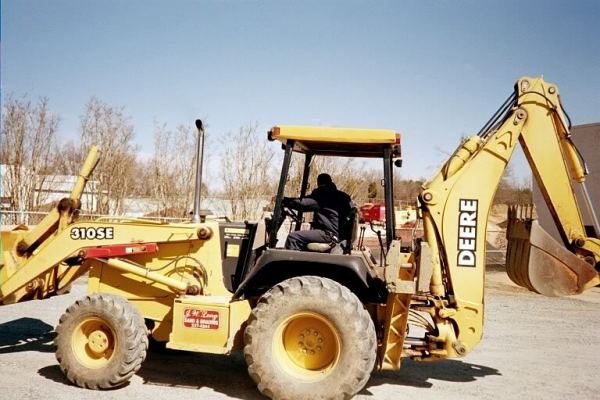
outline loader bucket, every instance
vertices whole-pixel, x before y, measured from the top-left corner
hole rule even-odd
[[[596,277],[597,273],[592,266],[566,248],[563,244],[558,242],[547,233],[532,216],[531,208],[510,207],[507,230],[508,245],[506,255],[506,269],[509,277],[516,284],[543,295],[550,296],[563,296],[577,294],[583,291],[586,283]]]

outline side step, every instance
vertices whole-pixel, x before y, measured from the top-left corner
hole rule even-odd
[[[581,293],[588,282],[597,277],[598,272],[589,264],[566,248],[550,236],[533,217],[532,206],[523,207],[517,206],[511,206],[508,212],[506,268],[509,277],[516,284],[543,295],[550,296],[563,296]]]

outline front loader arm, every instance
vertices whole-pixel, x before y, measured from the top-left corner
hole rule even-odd
[[[32,231],[28,232],[18,244],[17,252],[21,255],[30,254],[47,238],[58,230],[59,231],[65,228],[68,223],[70,218],[74,211],[80,209],[80,199],[86,184],[97,164],[100,156],[100,152],[96,146],[92,146],[79,173],[78,178],[68,198],[62,199],[59,203]]]
[[[96,146],[92,146],[79,173],[77,180],[68,198],[64,198],[30,231],[17,230],[1,233],[2,247],[2,254],[0,254],[0,304],[4,304],[8,301],[13,302],[20,296],[24,297],[33,292],[39,287],[52,292],[59,292],[80,275],[85,272],[85,268],[48,264],[44,259],[42,268],[22,268],[26,265],[37,262],[44,257],[38,256],[39,249],[61,233],[70,224],[74,222],[80,207],[80,199],[88,180],[99,161],[100,151]]]
[[[432,269],[430,293],[439,298],[446,298],[451,307],[443,311],[447,318],[437,317],[437,326],[453,327],[457,340],[447,348],[450,355],[464,353],[455,349],[470,350],[481,338],[483,318],[486,229],[489,211],[499,183],[516,146],[520,142],[544,196],[573,257],[566,261],[558,256],[552,259],[556,262],[546,263],[547,258],[539,259],[545,265],[523,265],[517,273],[530,285],[522,285],[543,294],[552,295],[573,294],[599,282],[598,273],[583,257],[596,263],[600,261],[600,240],[586,236],[579,206],[570,184],[571,179],[583,181],[583,169],[565,126],[556,86],[547,83],[541,78],[522,78],[517,82],[515,92],[504,105],[496,120],[490,122],[481,132],[462,143],[433,179],[424,184],[420,199],[422,206],[424,225],[424,239],[431,250],[431,259],[419,261]]]
[[[100,153],[96,146],[92,146],[79,173],[78,178],[68,198],[61,199],[56,207],[52,209],[48,215],[30,231],[21,229],[1,232],[2,247],[0,245],[0,304],[14,302],[19,298],[28,296],[39,288],[51,292],[59,292],[66,288],[69,283],[85,272],[85,268],[79,267],[71,267],[64,265],[45,264],[42,269],[22,268],[30,262],[38,262],[42,257],[37,256],[41,247],[65,230],[69,224],[73,223],[78,214],[80,206],[80,199],[86,183],[98,162]]]

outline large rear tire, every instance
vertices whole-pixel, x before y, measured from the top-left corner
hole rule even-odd
[[[276,285],[261,297],[251,314],[245,333],[245,345],[244,352],[250,376],[256,382],[261,393],[273,399],[302,400],[331,399],[349,399],[362,389],[368,380],[375,363],[377,342],[374,325],[369,314],[355,295],[347,288],[330,279],[312,276],[290,278]]]
[[[109,389],[123,385],[137,372],[146,356],[148,345],[147,330],[143,319],[134,307],[126,300],[120,297],[106,294],[93,294],[77,301],[67,309],[60,319],[55,340],[56,356],[62,371],[71,382],[78,386],[90,389]]]

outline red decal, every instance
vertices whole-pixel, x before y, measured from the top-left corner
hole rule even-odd
[[[186,308],[184,311],[184,317],[183,321],[185,327],[189,328],[212,329],[219,329],[219,315],[217,311],[206,310],[198,309]]]

